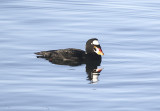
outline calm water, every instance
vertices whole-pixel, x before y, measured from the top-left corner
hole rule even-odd
[[[0,111],[160,111],[160,106],[160,38],[160,0],[97,0],[28,0],[5,0],[0,3],[0,79]],[[97,81],[93,84],[87,77],[85,65],[75,66],[73,67],[69,66],[52,64],[44,59],[38,59],[34,53],[38,51],[65,48],[72,48],[85,49],[85,42],[89,39],[94,37],[98,38],[105,54],[102,59],[102,62],[100,68],[104,68],[100,74]]]

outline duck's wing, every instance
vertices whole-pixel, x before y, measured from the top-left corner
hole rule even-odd
[[[80,49],[69,48],[67,49],[61,49],[57,50],[43,51],[35,53],[36,54],[42,57],[47,58],[57,59],[68,60],[80,60],[84,59],[85,55],[85,51],[84,51]]]
[[[55,56],[61,59],[66,60],[80,60],[84,58],[85,56],[85,51],[79,49],[70,48],[66,49],[62,49],[55,51],[57,53],[52,55],[54,58]]]

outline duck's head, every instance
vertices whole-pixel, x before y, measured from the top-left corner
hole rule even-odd
[[[98,55],[104,55],[104,53],[103,53],[100,45],[98,39],[94,38],[93,39],[89,39],[86,44],[86,52],[87,54],[96,53]]]

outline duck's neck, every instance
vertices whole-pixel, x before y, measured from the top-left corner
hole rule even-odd
[[[97,55],[96,53],[87,53],[86,56],[87,59],[94,60],[101,60],[101,55]]]

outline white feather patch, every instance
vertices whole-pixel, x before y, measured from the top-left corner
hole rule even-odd
[[[96,45],[100,45],[99,44],[98,40],[94,40],[92,43],[92,44]]]

